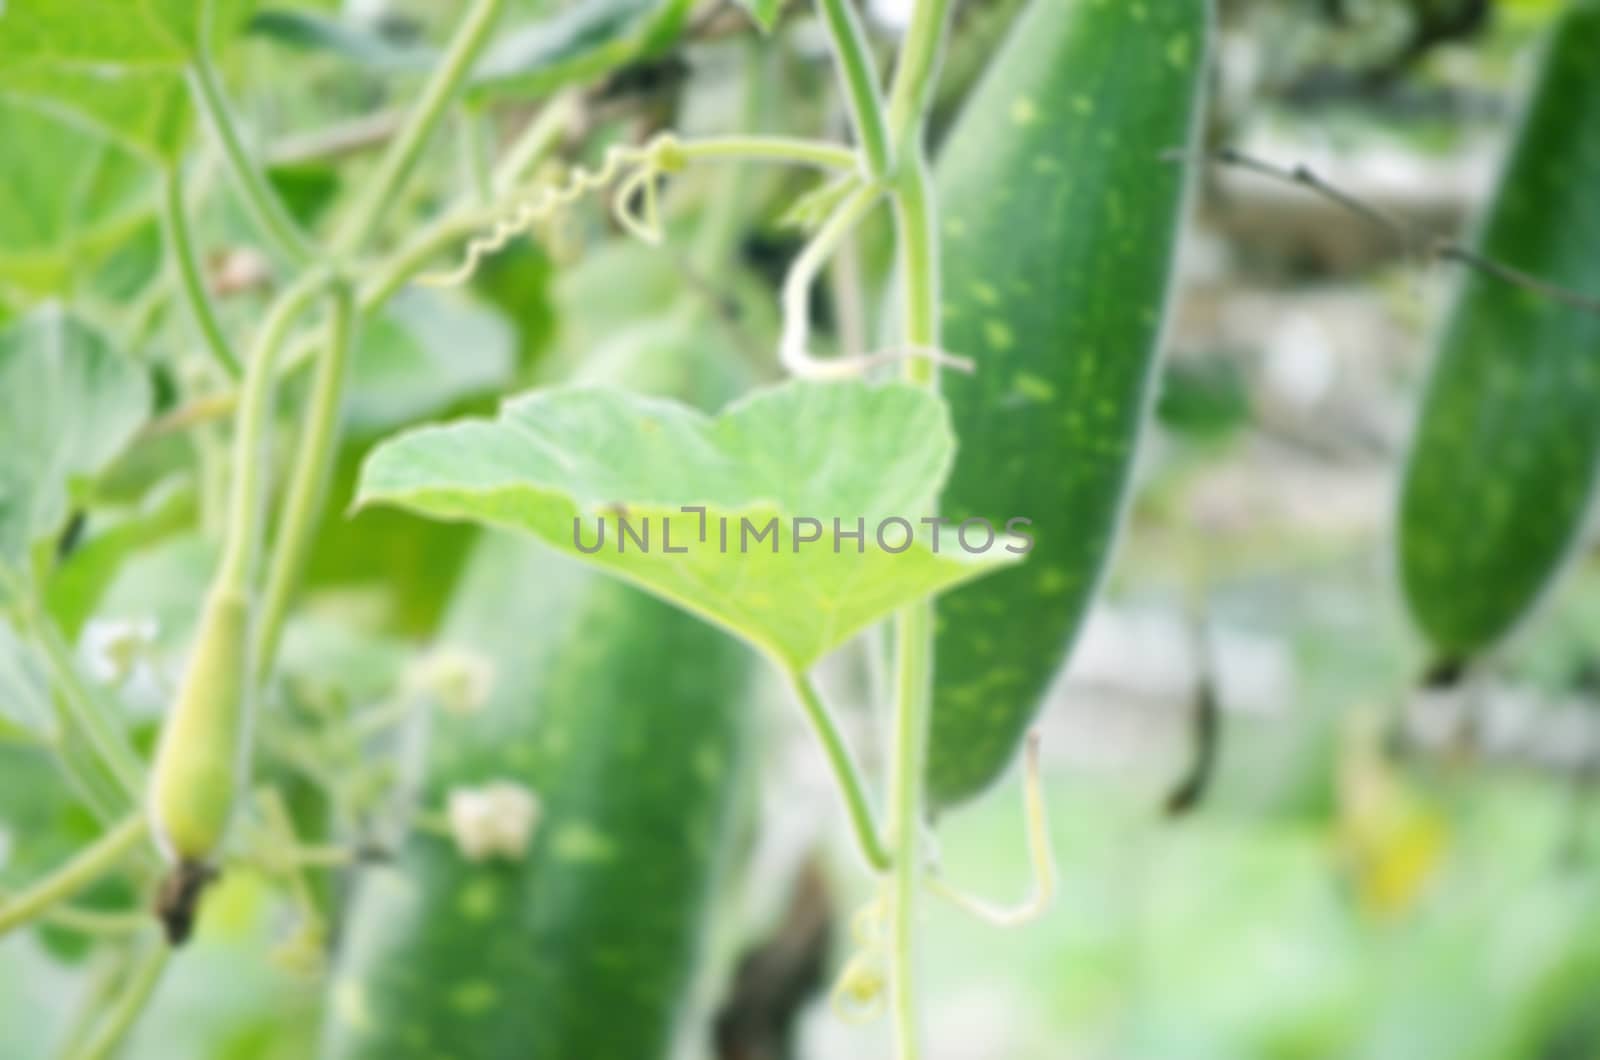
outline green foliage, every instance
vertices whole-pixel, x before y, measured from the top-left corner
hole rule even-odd
[[[133,6],[112,0],[13,0],[0,18],[0,89],[74,111],[130,146],[163,159],[174,158],[181,149],[188,120],[182,70],[202,42],[202,13],[209,5],[189,0],[153,0]]]
[[[27,147],[0,152],[0,282],[30,297],[64,293],[150,212],[148,178],[134,158],[106,143],[101,136],[0,94],[0,143]]]
[[[1401,585],[1413,618],[1436,655],[1461,662],[1493,646],[1527,614],[1561,568],[1584,524],[1600,461],[1600,318],[1485,275],[1466,279],[1439,345],[1404,478],[1397,545]],[[1594,57],[1600,49],[1600,5],[1582,2],[1557,25],[1498,194],[1477,239],[1479,252],[1549,282],[1580,291],[1600,290],[1600,203],[1593,192],[1600,175],[1600,80],[1595,77]]]
[[[961,447],[940,504],[950,518],[1029,516],[1038,542],[1027,563],[940,600],[929,785],[936,802],[958,802],[987,786],[1009,760],[1069,648],[1111,552],[1154,371],[1185,184],[1182,168],[1162,161],[1162,153],[1192,141],[1206,49],[1207,11],[1202,0],[1136,4],[1070,4],[1036,0],[1019,19],[945,146],[939,169],[944,255],[944,346],[978,362],[974,376],[949,375],[944,386]]]
[[[149,383],[143,372],[112,349],[106,339],[60,308],[44,306],[0,331],[0,603],[30,577],[29,549],[60,530],[68,515],[70,486],[77,481],[100,470],[119,453],[145,419],[151,401]]]
[[[535,1058],[666,1056],[681,1001],[693,975],[708,893],[726,847],[749,713],[741,699],[751,658],[727,636],[638,591],[584,569],[531,542],[498,535],[480,546],[445,623],[440,645],[477,653],[491,663],[489,700],[467,716],[436,715],[426,720],[429,736],[421,787],[424,806],[439,806],[455,789],[511,780],[526,786],[540,802],[539,822],[522,857],[469,862],[442,836],[413,834],[396,864],[364,872],[334,988],[324,1056],[330,1060],[434,1056],[441,1049]]]
[[[503,95],[543,95],[567,85],[591,82],[631,62],[651,58],[676,42],[686,22],[693,0],[586,0],[524,25],[501,32],[467,78],[469,97],[479,101]],[[377,74],[424,73],[436,66],[440,54],[428,45],[393,40],[377,31],[334,16],[297,9],[271,9],[256,13],[249,25],[250,32],[299,49],[325,51]]]
[[[901,386],[791,384],[754,394],[711,420],[682,406],[595,387],[536,392],[506,404],[497,420],[469,422],[405,434],[376,449],[364,470],[358,501],[398,505],[442,518],[465,519],[527,530],[570,555],[583,556],[575,532],[579,520],[586,549],[603,529],[610,543],[583,557],[742,635],[788,670],[802,671],[861,629],[898,608],[995,568],[1007,555],[1000,547],[978,559],[933,550],[924,533],[900,553],[904,532],[891,527],[882,543],[875,532],[884,518],[914,519],[942,484],[953,445],[942,405],[925,391]],[[859,517],[867,528],[859,553],[850,541],[834,552],[833,519],[852,531]],[[630,550],[619,525],[623,518],[654,533],[650,547]],[[808,545],[796,541],[796,517],[818,520],[820,539]],[[727,526],[726,549],[718,541]]]

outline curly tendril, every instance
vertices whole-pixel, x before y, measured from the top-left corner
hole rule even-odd
[[[584,196],[617,186],[611,210],[619,224],[634,237],[653,245],[661,241],[658,186],[661,176],[683,169],[686,160],[675,136],[665,132],[641,147],[620,144],[609,147],[597,169],[574,168],[563,181],[537,186],[495,223],[487,233],[468,242],[461,263],[452,270],[421,275],[415,282],[434,287],[459,286],[469,281],[485,258],[501,250],[513,239],[580,201]]]

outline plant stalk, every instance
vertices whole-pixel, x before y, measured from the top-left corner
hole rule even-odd
[[[874,66],[864,30],[853,5],[844,0],[818,0],[835,53],[840,77],[867,175],[874,180],[886,179],[893,169],[894,161],[878,74]]]
[[[307,239],[247,149],[234,118],[218,74],[203,49],[195,54],[188,73],[191,91],[197,106],[206,116],[222,149],[226,163],[245,206],[259,232],[268,239],[278,253],[297,266],[305,266],[315,261],[316,255]]]
[[[372,235],[416,164],[429,140],[481,51],[504,6],[506,0],[475,0],[457,31],[438,69],[430,78],[417,105],[380,160],[377,170],[366,182],[359,197],[341,223],[332,243],[340,254],[353,252]]]
[[[144,814],[136,812],[125,819],[47,877],[0,906],[0,937],[41,915],[52,906],[67,900],[117,865],[147,833],[148,823]]]
[[[241,365],[225,335],[205,285],[203,272],[188,219],[181,165],[175,163],[165,172],[163,226],[167,245],[177,265],[180,283],[186,302],[208,350],[229,378],[237,383],[243,374]]]
[[[922,868],[920,850],[926,746],[931,705],[934,612],[931,600],[904,607],[896,616],[897,670],[889,803],[889,826],[894,864],[889,893],[889,1003],[898,1060],[914,1060],[921,1055],[921,1029],[917,1001],[917,908]],[[917,0],[890,94],[888,121],[899,159],[891,190],[901,263],[903,340],[910,349],[940,349],[940,251],[936,201],[924,144],[926,118],[951,9],[950,0]],[[937,390],[939,368],[931,358],[908,358],[903,369],[906,380]]]
[[[108,1060],[116,1055],[125,1039],[144,1010],[160,981],[171,953],[170,947],[156,943],[133,968],[122,992],[92,1037],[83,1048],[72,1055],[72,1060]]]
[[[349,284],[341,280],[334,283],[327,339],[318,364],[294,467],[288,484],[260,604],[252,656],[258,686],[270,674],[287,610],[304,564],[310,538],[321,513],[338,447],[341,411],[354,341],[356,309],[354,295]]]
[[[859,852],[873,871],[880,873],[890,871],[891,856],[882,839],[864,780],[832,713],[823,702],[819,690],[808,674],[793,674],[791,678],[791,687],[824,751],[846,805]]]

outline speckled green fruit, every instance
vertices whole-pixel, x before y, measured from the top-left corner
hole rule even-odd
[[[1036,543],[1026,563],[940,599],[936,663],[928,792],[935,804],[952,804],[983,790],[1008,763],[1070,646],[1109,556],[1148,403],[1184,198],[1186,169],[1165,156],[1192,143],[1210,20],[1205,0],[1033,0],[993,60],[942,153],[938,167],[944,278],[944,347],[977,361],[974,376],[947,374],[945,386],[961,448],[941,505],[953,520],[1030,518]]]
[[[1404,598],[1437,663],[1463,663],[1497,643],[1528,614],[1562,567],[1585,523],[1600,461],[1600,317],[1477,273],[1466,276],[1442,335],[1412,444],[1399,505],[1398,567]],[[1495,199],[1477,237],[1481,253],[1562,287],[1600,296],[1600,3],[1577,4],[1556,26]]]
[[[394,865],[370,868],[362,875],[332,989],[324,1057],[347,1060],[453,1057],[459,1060],[649,1060],[667,1055],[684,993],[694,974],[707,900],[725,852],[749,707],[743,698],[750,654],[723,633],[627,585],[587,571],[532,542],[492,536],[479,547],[446,624],[445,644],[484,653],[495,665],[491,696],[481,713],[432,717],[422,797],[425,806],[440,807],[451,788],[511,779],[532,789],[542,802],[542,818],[523,859],[470,863],[443,837],[414,833]]]

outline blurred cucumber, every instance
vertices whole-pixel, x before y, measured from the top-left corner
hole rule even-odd
[[[412,1057],[639,1060],[666,1055],[686,988],[694,975],[707,899],[724,852],[749,710],[743,699],[748,659],[744,649],[711,626],[620,582],[592,573],[531,542],[490,535],[480,544],[446,624],[446,643],[484,652],[493,663],[492,692],[481,714],[432,717],[422,804],[440,807],[453,789],[510,780],[534,792],[542,810],[523,857],[469,862],[445,836],[413,833],[395,864],[368,869],[360,882],[336,979],[323,1056],[340,1060]]]
[[[1600,462],[1600,317],[1476,272],[1466,276],[1440,340],[1403,479],[1397,531],[1398,567],[1403,596],[1442,673],[1494,646],[1528,614],[1565,564],[1584,526]],[[1555,27],[1497,193],[1475,242],[1478,253],[1561,287],[1600,295],[1600,3],[1576,3]]]

